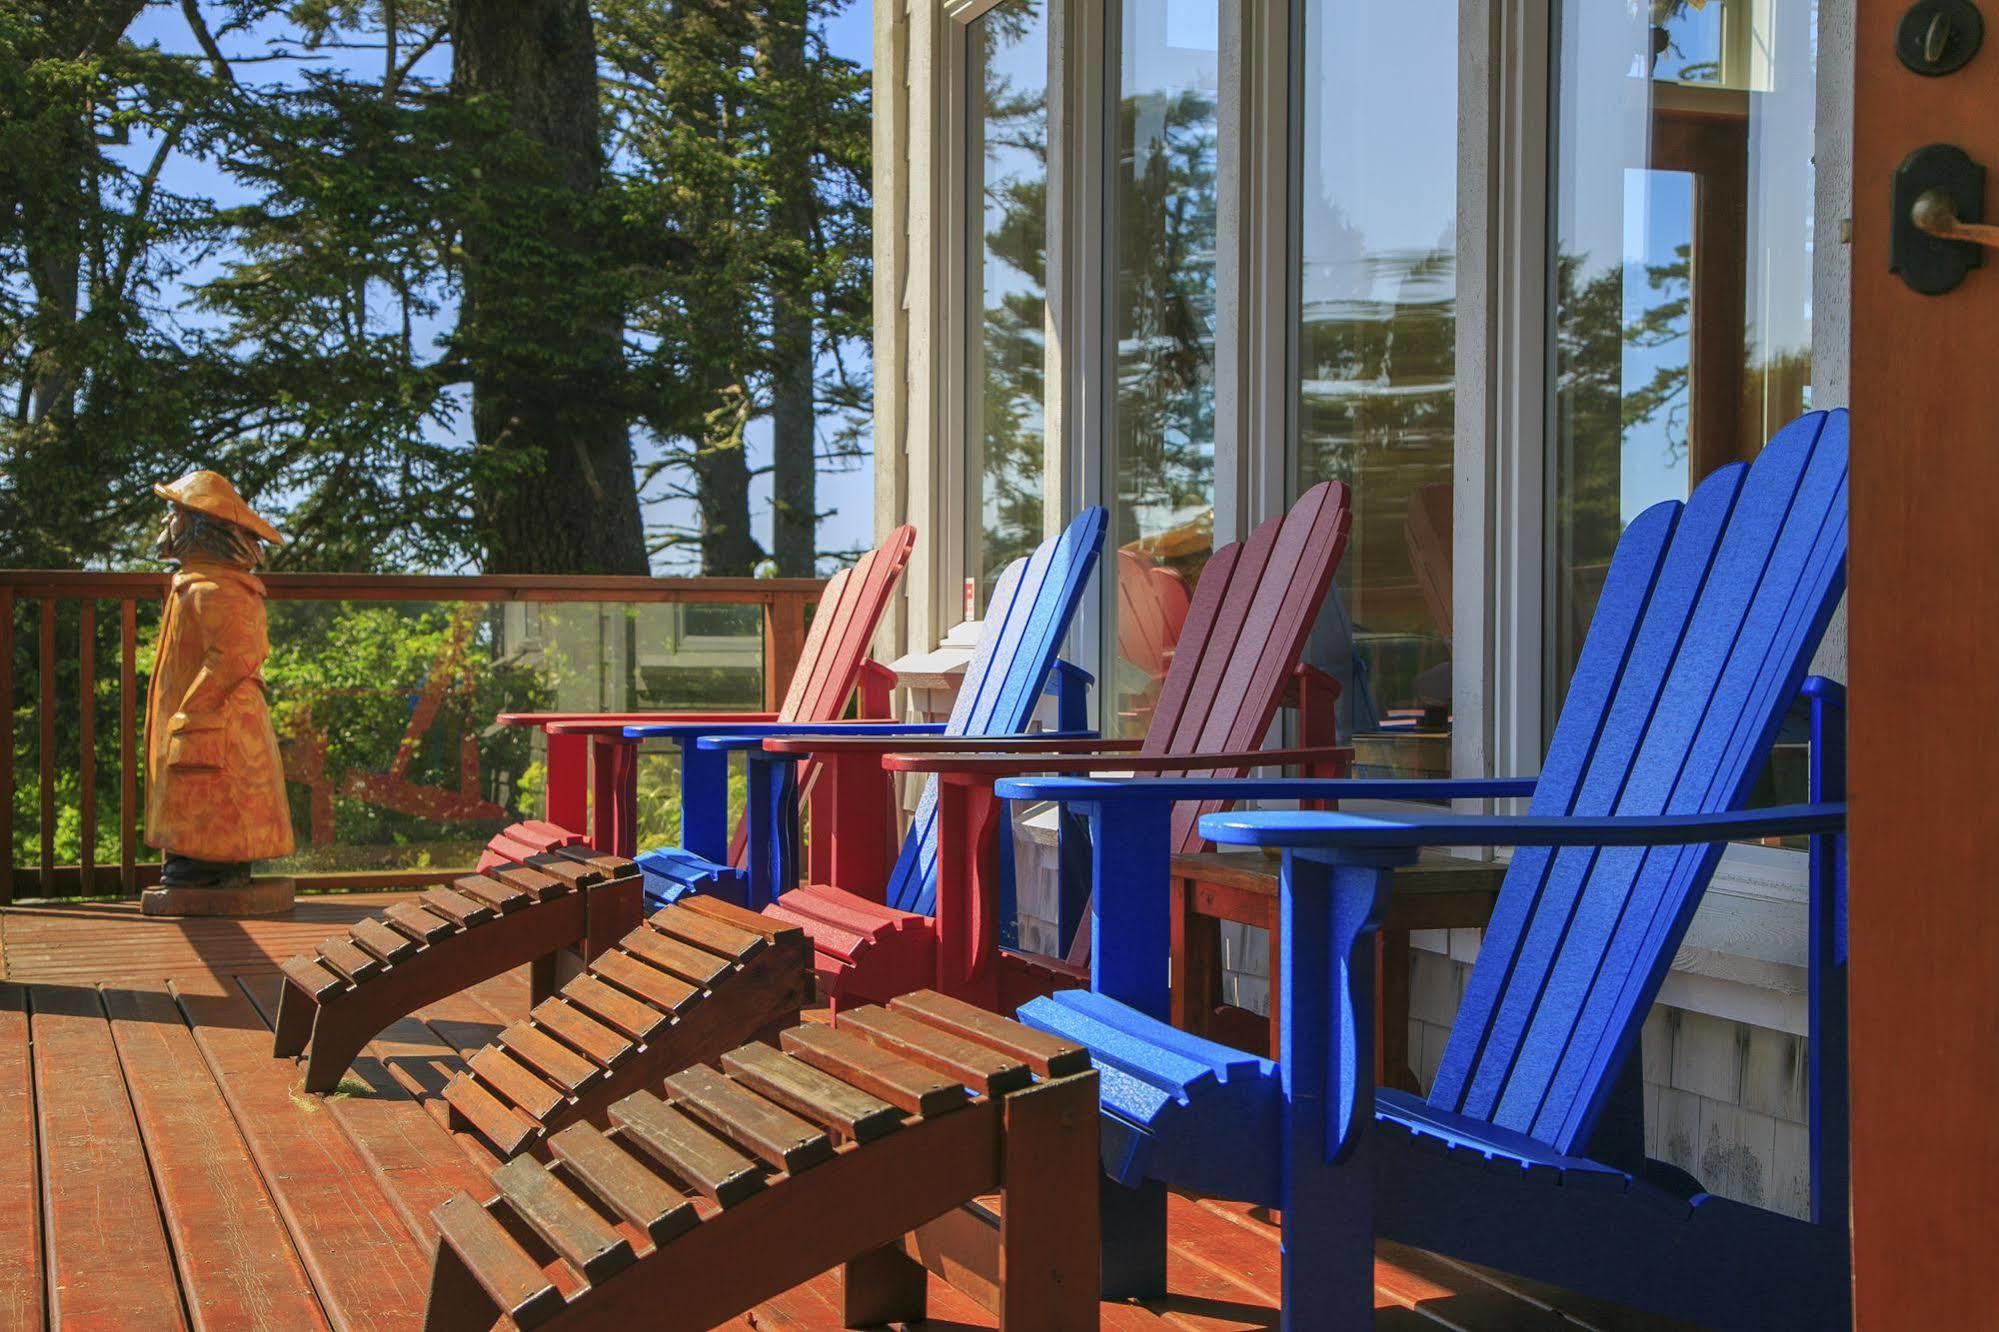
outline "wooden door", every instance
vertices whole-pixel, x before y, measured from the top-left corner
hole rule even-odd
[[[1999,174],[1999,5],[1984,0],[1984,46],[1962,70],[1936,78],[1911,73],[1895,56],[1895,30],[1909,4],[1864,0],[1856,6],[1850,610],[1852,1210],[1857,1325],[1863,1328],[1999,1327],[1999,1281],[1992,1270],[1999,1215],[1999,665],[1999,250],[1944,296],[1916,295],[1890,269],[1891,176],[1906,154],[1929,143],[1953,143]]]

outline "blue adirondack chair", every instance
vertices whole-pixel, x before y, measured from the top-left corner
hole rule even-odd
[[[682,783],[688,798],[719,798],[731,752],[749,754],[747,874],[724,880],[698,865],[655,859],[646,889],[652,902],[671,902],[690,892],[725,893],[739,905],[762,910],[799,877],[798,759],[762,753],[765,738],[807,735],[854,737],[964,736],[972,743],[1016,736],[1028,726],[1044,694],[1055,694],[1059,734],[1086,736],[1089,673],[1056,657],[1102,548],[1109,515],[1101,506],[1083,509],[1065,530],[1004,570],[993,592],[980,639],[947,723],[633,725],[626,736],[668,738],[680,745],[684,770],[701,776]],[[827,829],[814,854],[833,881],[856,890],[880,892],[882,872],[862,867],[869,856],[886,865],[886,779],[872,759],[862,772],[832,756],[813,791],[814,829]],[[927,788],[890,880],[889,903],[921,902],[935,884],[935,791]],[[840,817],[842,801],[881,811],[871,818]],[[726,826],[718,814],[703,820],[710,828]],[[841,846],[829,833],[841,826]]]
[[[1376,1235],[1709,1326],[1845,1326],[1847,1314],[1843,691],[1804,673],[1844,585],[1847,418],[1834,411],[1788,425],[1753,463],[1719,470],[1690,497],[1642,513],[1621,539],[1539,779],[1515,782],[1009,780],[1002,796],[1065,800],[1090,817],[1097,879],[1093,987],[1026,1004],[1022,1020],[1090,1046],[1101,1067],[1106,1188],[1106,1282],[1140,1294],[1164,1280],[1163,1183],[1282,1208],[1285,1326],[1369,1326]],[[1728,838],[1810,835],[1812,1219],[1801,1220],[1709,1195],[1686,1173],[1643,1156],[1639,1031]],[[1208,815],[1201,829],[1216,841],[1281,847],[1281,1053],[1273,1064],[1167,1026],[1167,813],[1174,799],[1532,798],[1523,817],[1438,814],[1384,817],[1305,811]],[[1426,1099],[1372,1086],[1374,935],[1398,867],[1422,846],[1517,846],[1430,1095]],[[1785,713],[1802,694],[1812,713],[1812,805],[1743,810]]]

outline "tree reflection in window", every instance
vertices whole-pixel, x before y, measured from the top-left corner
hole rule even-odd
[[[979,239],[970,286],[982,310],[973,332],[970,436],[978,451],[973,468],[979,523],[968,535],[971,570],[982,602],[1006,564],[1030,551],[1041,539],[1043,526],[1045,289],[1047,236],[1047,10],[1041,0],[1009,0],[970,24],[970,53],[975,75],[971,123],[974,194]]]

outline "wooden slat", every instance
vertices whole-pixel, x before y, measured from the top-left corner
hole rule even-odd
[[[694,895],[683,898],[670,909],[676,912],[695,912],[738,929],[763,935],[767,940],[774,942],[805,933],[800,926],[739,907],[715,897]]]
[[[120,892],[135,896],[139,891],[136,870],[137,782],[136,670],[137,629],[135,601],[125,597],[120,605],[120,682],[119,686],[120,732]],[[0,752],[11,752],[10,748],[0,747]]]
[[[603,882],[605,874],[595,867],[578,862],[566,856],[544,852],[532,856],[525,862],[526,868],[558,881],[574,891]]]
[[[665,1084],[675,1106],[692,1114],[718,1133],[746,1147],[776,1167],[795,1173],[824,1161],[832,1156],[832,1141],[818,1127],[725,1078],[706,1065],[695,1065],[667,1077]]]
[[[840,1030],[813,1025],[803,1025],[784,1031],[779,1039],[785,1052],[798,1059],[915,1115],[931,1116],[961,1107],[966,1101],[964,1085]]]
[[[890,1010],[912,1016],[927,1024],[1025,1062],[1038,1077],[1065,1076],[1084,1071],[1092,1064],[1087,1050],[959,1000],[930,990],[891,1000]]]
[[[398,963],[416,954],[419,948],[415,941],[388,926],[378,919],[371,917],[356,923],[351,930],[351,936],[356,944],[383,961],[392,964]]]
[[[93,602],[86,600],[79,604],[79,679],[78,683],[79,749],[78,761],[79,871],[86,896],[95,892],[96,801],[95,782],[96,705],[95,692],[95,609]]]
[[[501,1197],[554,1251],[593,1284],[632,1264],[634,1256],[630,1243],[532,1157],[521,1156],[497,1168],[491,1178]]]
[[[777,1104],[837,1130],[844,1136],[864,1143],[895,1129],[901,1122],[901,1113],[895,1106],[764,1045],[751,1043],[725,1055],[721,1063],[730,1076]]]
[[[448,888],[436,888],[423,893],[419,900],[427,909],[461,926],[472,926],[493,919],[497,913],[493,907],[466,897]]]
[[[766,938],[761,934],[735,928],[698,913],[667,909],[652,914],[647,921],[655,930],[728,959],[745,962],[766,946]]]
[[[507,864],[495,866],[486,871],[487,876],[526,893],[537,902],[568,893],[571,889],[567,882],[524,865]]]
[[[587,974],[574,977],[563,987],[561,997],[610,1026],[637,1040],[646,1040],[669,1020],[670,1014],[642,1003],[617,989]]]
[[[602,1075],[600,1067],[523,1021],[512,1024],[500,1033],[499,1041],[511,1054],[572,1094],[593,1085]]]
[[[38,986],[30,990],[33,1060],[38,1098],[44,1232],[48,1246],[48,1315],[52,1326],[183,1326],[179,1288],[149,1180],[148,1165],[107,1022],[95,989]]]
[[[684,982],[644,964],[627,954],[614,950],[600,955],[589,963],[591,973],[610,981],[670,1013],[700,992]]]
[[[325,1327],[326,1322],[302,1264],[284,1230],[275,1205],[172,999],[160,988],[106,989],[103,997],[161,1203],[182,1286],[198,1321],[212,1327],[250,1326]]]
[[[390,925],[420,942],[433,943],[457,932],[459,927],[449,919],[433,914],[412,902],[398,902],[385,909],[384,918]]]
[[[485,1209],[463,1193],[446,1201],[431,1213],[443,1241],[459,1257],[480,1286],[517,1326],[530,1327],[545,1320],[562,1307],[562,1297],[540,1268]]]
[[[43,1287],[35,1105],[30,1061],[29,1024],[25,990],[0,982],[0,1326],[29,1329],[43,1327]],[[5,590],[0,590],[0,616],[11,612]]]
[[[731,964],[726,960],[679,942],[650,929],[640,929],[632,932],[620,941],[620,948],[701,988],[710,986],[729,971]]]
[[[496,1047],[488,1046],[471,1056],[470,1066],[485,1082],[504,1095],[536,1121],[544,1120],[562,1104],[564,1098],[559,1091],[545,1082],[535,1073]]]
[[[1032,1076],[1026,1064],[1012,1056],[984,1047],[885,1009],[871,1006],[841,1014],[841,1027],[914,1062],[930,1067],[980,1092],[997,1096],[1029,1084]]]
[[[529,1014],[535,1023],[601,1065],[608,1066],[623,1058],[632,1048],[631,1039],[602,1023],[558,995],[536,1006]]]
[[[511,1106],[497,1097],[470,1074],[460,1074],[447,1085],[443,1094],[447,1103],[496,1148],[502,1156],[513,1156],[533,1141],[537,1129]]]
[[[678,1177],[721,1206],[733,1205],[764,1188],[764,1174],[754,1161],[698,1126],[688,1117],[647,1092],[638,1092],[611,1105],[609,1119]]]
[[[336,1326],[377,1326],[418,1321],[428,1285],[428,1254],[412,1240],[400,1216],[370,1177],[370,1168],[323,1100],[296,1095],[296,1066],[270,1058],[271,1033],[248,998],[234,986],[204,975],[175,980],[172,989],[193,1030],[194,1038],[278,1207],[328,1315]]]
[[[38,753],[40,786],[40,873],[43,896],[54,895],[54,841],[56,826],[54,786],[55,770],[55,709],[56,705],[55,624],[56,602],[51,598],[43,598],[39,608],[39,708],[40,728]]]
[[[552,1156],[617,1214],[648,1235],[655,1246],[662,1245],[696,1224],[699,1216],[691,1200],[656,1176],[651,1170],[590,1124],[576,1123],[551,1136],[547,1143]]]
[[[321,941],[316,950],[323,962],[353,981],[363,981],[382,972],[385,968],[383,962],[356,946],[350,938],[335,936]]]
[[[285,960],[280,969],[303,991],[317,1001],[321,1001],[348,988],[347,982],[337,973],[314,960],[301,955]]]
[[[15,591],[11,586],[0,587],[0,872],[0,904],[11,902],[14,888],[13,845],[14,764],[13,721],[14,717],[13,676]]]
[[[482,874],[474,874],[455,879],[452,884],[452,890],[467,898],[486,903],[502,913],[508,913],[528,905],[535,899],[519,887],[506,884]]]

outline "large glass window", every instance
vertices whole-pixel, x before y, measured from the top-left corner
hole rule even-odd
[[[1560,7],[1553,244],[1554,415],[1547,681],[1552,705],[1566,688],[1616,541],[1634,516],[1661,499],[1681,498],[1715,467],[1752,456],[1776,429],[1811,405],[1815,0],[1659,0],[1642,6],[1574,0]]]
[[[1353,487],[1354,523],[1333,596],[1315,638],[1314,655],[1342,680],[1341,732],[1352,737],[1359,773],[1376,776],[1448,776],[1450,767],[1452,504],[1454,429],[1457,0],[1406,0],[1390,7],[1354,0],[1307,0],[1304,23],[1298,382],[1298,477],[1301,488],[1332,478]]]
[[[979,609],[1005,564],[1031,551],[1042,537],[1044,474],[1044,346],[1047,231],[1047,0],[1008,0],[969,24],[968,168],[972,223],[967,291],[979,314],[971,321],[968,402],[969,480],[979,521],[968,525],[968,575],[974,584]]]
[[[1118,598],[1118,644],[1110,730],[1143,731],[1202,565],[1213,548],[1217,190],[1216,170],[1220,11],[1218,0],[1127,0],[1122,6],[1113,187],[1115,388],[1111,473]]]

